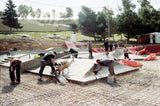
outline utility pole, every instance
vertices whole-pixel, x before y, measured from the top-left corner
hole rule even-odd
[[[108,40],[110,40],[110,24],[109,11],[109,5],[108,7]]]

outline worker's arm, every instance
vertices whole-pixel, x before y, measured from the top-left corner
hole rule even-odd
[[[99,71],[104,67],[102,66],[100,66],[100,68],[96,70],[93,70],[97,72]]]
[[[54,59],[52,58],[51,57],[51,62],[54,63],[55,63]]]

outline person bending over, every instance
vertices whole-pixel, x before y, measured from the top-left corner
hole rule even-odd
[[[95,69],[93,70],[96,75],[97,73],[97,72],[101,70],[103,67],[104,66],[108,66],[109,67],[108,70],[110,74],[110,76],[113,76],[114,78],[114,83],[116,81],[115,77],[114,66],[114,60],[110,60],[106,59],[107,60],[101,60],[97,59],[96,61],[98,66],[99,63],[100,67],[97,69],[93,68]],[[95,67],[96,67],[96,66],[95,65]]]
[[[15,84],[15,80],[19,85],[20,81],[20,77],[21,67],[21,62],[22,64],[21,60],[17,59],[19,58],[14,58],[11,62],[10,64],[9,71],[11,83],[12,84],[10,85]],[[15,68],[16,70],[16,75],[15,72]]]
[[[41,66],[39,72],[39,78],[37,79],[41,80],[42,78],[42,74],[44,69],[46,65],[51,67],[52,71],[51,70],[51,74],[55,74],[56,75],[54,64],[55,64],[55,60],[54,59],[56,54],[52,52],[50,52],[50,53],[44,56],[41,61]]]

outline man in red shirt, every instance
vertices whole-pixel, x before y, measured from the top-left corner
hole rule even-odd
[[[19,85],[20,82],[20,78],[21,66],[21,62],[22,64],[21,60],[17,59],[19,58],[15,58],[11,61],[10,65],[9,70],[10,75],[11,85],[15,84],[15,82],[16,80]],[[16,70],[16,75],[15,72],[15,68]]]

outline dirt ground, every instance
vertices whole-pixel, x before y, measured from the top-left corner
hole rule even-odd
[[[70,82],[63,86],[57,84],[55,79],[51,77],[43,76],[43,82],[37,81],[38,75],[25,72],[21,74],[21,83],[18,85],[10,85],[10,81],[9,77],[8,68],[0,67],[0,89],[1,93],[0,100],[1,106],[160,106],[160,63],[160,55],[158,60],[148,61],[139,60],[143,65],[138,71],[130,72],[123,74],[117,76],[117,83],[112,85],[107,84],[106,79],[97,80],[86,84],[79,84],[74,82]]]
[[[31,39],[0,39],[1,44],[0,46],[0,50],[3,51],[16,48],[16,49],[21,50],[40,50],[40,49],[42,50],[54,47],[55,48],[61,48],[66,49],[66,47],[64,41],[52,40],[46,40],[33,38]],[[87,42],[76,42],[75,44],[77,48],[79,48],[83,49],[87,47]],[[93,45],[94,47],[96,46],[94,45]]]
[[[68,85],[62,86],[57,84],[55,79],[51,77],[43,76],[43,82],[37,81],[38,75],[25,72],[21,74],[21,83],[18,85],[10,85],[10,82],[8,68],[0,66],[0,92],[1,90],[0,98],[0,102],[1,106],[160,106],[160,56],[158,56],[159,59],[151,61],[147,61],[139,60],[143,65],[138,71],[125,73],[117,76],[117,83],[112,85],[108,84],[106,79],[97,80],[86,84],[81,84],[74,82],[70,82],[66,84]],[[57,47],[66,48],[63,41],[44,40],[34,39],[30,40],[24,39],[15,40],[0,40],[1,44],[0,46],[0,50],[7,50],[10,48],[14,48],[26,50],[31,49],[46,49],[52,47]],[[86,48],[86,43],[77,42],[76,46],[80,48]]]

